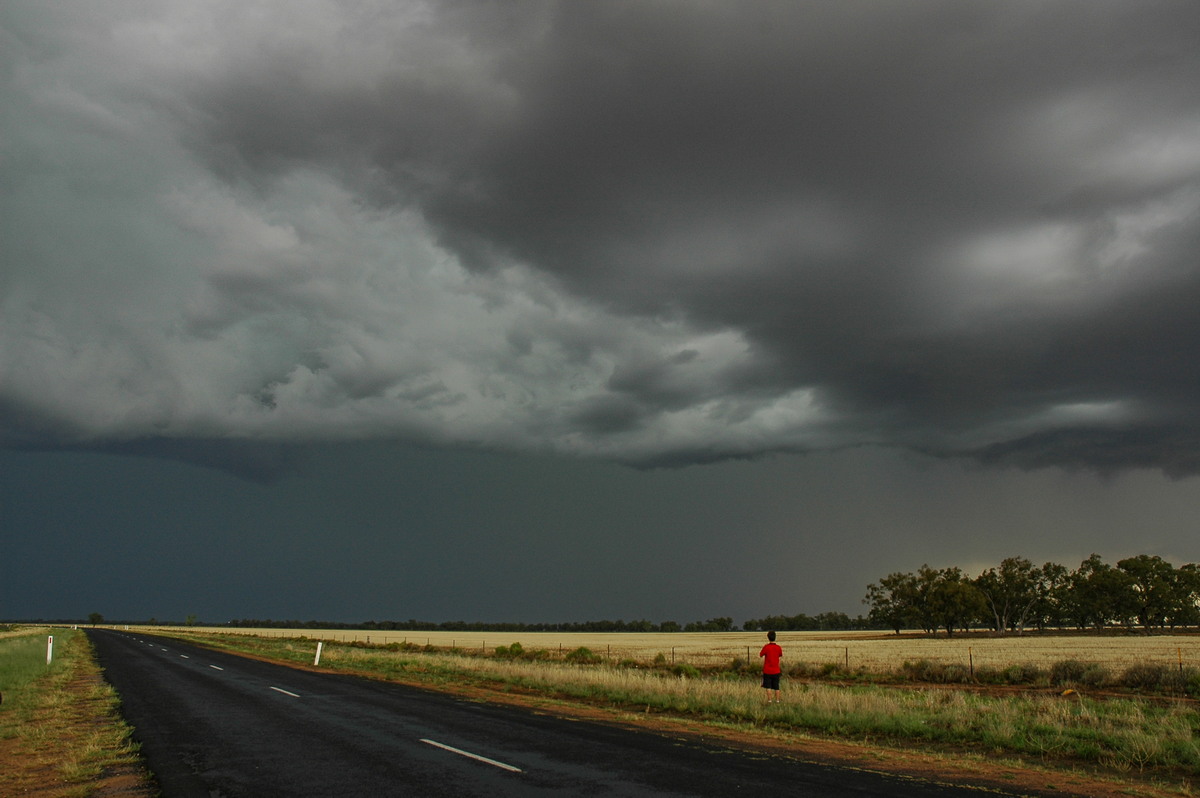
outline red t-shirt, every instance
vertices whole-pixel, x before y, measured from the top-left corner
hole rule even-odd
[[[763,673],[768,675],[781,674],[780,660],[782,656],[782,650],[780,646],[773,642],[769,642],[760,650],[760,657],[764,658],[763,667]]]

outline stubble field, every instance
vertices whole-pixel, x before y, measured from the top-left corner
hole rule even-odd
[[[868,632],[779,632],[778,639],[788,664],[835,665],[847,671],[889,672],[899,669],[906,663],[921,661],[981,669],[1001,669],[1016,665],[1031,665],[1045,669],[1066,659],[1099,664],[1114,670],[1147,663],[1169,666],[1200,667],[1200,634],[1119,634],[1099,636],[1069,633],[992,636],[930,637],[917,633]],[[204,628],[207,634],[225,633],[344,642],[359,642],[381,645],[399,643],[484,653],[519,642],[524,649],[564,654],[583,646],[607,659],[652,662],[660,653],[670,663],[686,663],[702,668],[726,665],[736,658],[755,662],[766,639],[764,632],[644,633],[611,633],[391,631]],[[188,631],[189,627],[156,627],[164,631]]]

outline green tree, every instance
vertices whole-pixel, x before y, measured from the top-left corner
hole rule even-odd
[[[938,627],[945,628],[948,636],[952,636],[957,629],[967,629],[970,624],[983,616],[987,608],[987,602],[980,590],[956,567],[937,570],[927,568],[929,589],[926,595],[927,613],[932,620],[934,632]],[[923,572],[918,572],[918,580],[925,578]]]
[[[1174,567],[1160,557],[1143,554],[1118,561],[1117,568],[1128,576],[1130,606],[1140,625],[1145,629],[1165,626],[1167,618],[1175,614],[1175,608],[1181,604],[1182,598],[1179,594],[1180,582],[1176,579]]]
[[[1010,628],[1021,632],[1038,598],[1037,585],[1040,571],[1029,560],[1021,557],[1010,557],[1003,560],[998,568],[987,569],[974,580],[974,584],[985,600],[993,621],[993,627],[999,634],[1005,634]]]
[[[93,625],[98,625],[104,623],[104,616],[99,613],[93,612],[88,615],[88,622]]]
[[[917,592],[917,579],[913,574],[896,572],[881,578],[878,582],[868,585],[867,593],[862,601],[870,607],[868,616],[872,622],[895,630],[897,634],[904,628],[915,622],[915,603]]]
[[[1171,626],[1184,626],[1200,624],[1200,576],[1200,565],[1189,563],[1179,567],[1175,572],[1177,605],[1173,609],[1173,613],[1169,621]]]
[[[1096,554],[1091,554],[1069,577],[1068,615],[1081,627],[1102,628],[1112,622],[1127,622],[1136,610],[1136,600],[1133,594],[1131,578],[1126,573],[1107,564]]]
[[[1038,571],[1035,586],[1036,596],[1029,620],[1040,629],[1044,629],[1048,626],[1062,626],[1066,620],[1066,609],[1069,600],[1070,580],[1070,573],[1066,567],[1058,563],[1046,562]]]

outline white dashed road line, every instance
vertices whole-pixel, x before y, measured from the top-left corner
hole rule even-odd
[[[488,764],[511,772],[520,773],[524,772],[520,768],[447,745],[428,739],[422,738],[420,741],[444,750]]]
[[[278,687],[271,686],[270,689],[299,699],[300,695],[283,689]]]

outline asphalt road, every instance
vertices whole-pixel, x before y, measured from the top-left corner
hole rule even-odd
[[[343,796],[455,796],[721,796],[756,795],[841,797],[994,796],[1000,793],[722,748],[664,735],[557,718],[518,708],[474,702],[431,691],[335,674],[313,673],[200,648],[172,639],[106,630],[88,630],[106,677],[122,698],[122,710],[166,798],[249,798]]]

